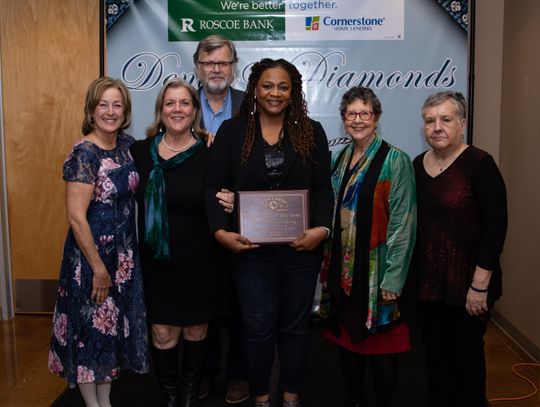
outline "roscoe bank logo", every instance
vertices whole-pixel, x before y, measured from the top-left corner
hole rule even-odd
[[[194,33],[200,30],[274,30],[274,19],[260,19],[256,20],[240,19],[234,19],[230,20],[224,19],[211,19],[198,21],[199,26],[198,29],[193,27],[195,22],[192,18],[182,18],[180,22],[180,32],[185,33],[190,32]]]
[[[369,18],[365,17],[343,18],[326,16],[321,18],[321,16],[310,16],[305,18],[305,31],[318,31],[321,24],[335,31],[371,31],[376,28],[381,27],[385,24],[386,18],[384,17],[379,17]]]

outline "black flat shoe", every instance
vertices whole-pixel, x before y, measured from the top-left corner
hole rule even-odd
[[[345,402],[344,407],[367,407],[368,405],[367,400],[363,399],[359,401],[350,399],[351,398],[347,398]]]

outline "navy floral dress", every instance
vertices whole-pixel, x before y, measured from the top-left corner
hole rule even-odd
[[[48,365],[49,370],[66,378],[70,387],[83,383],[111,381],[119,376],[120,370],[129,369],[144,374],[148,369],[147,350],[148,344],[142,279],[137,248],[135,225],[135,205],[134,196],[139,180],[129,149],[134,140],[131,136],[120,134],[117,140],[117,147],[112,150],[104,150],[85,140],[76,144],[64,163],[63,180],[92,184],[95,188],[87,213],[87,217],[98,252],[109,272],[112,283],[107,299],[100,305],[91,299],[93,273],[89,264],[78,246],[71,228],[68,232],[64,247],[56,304],[53,320],[53,330]]]

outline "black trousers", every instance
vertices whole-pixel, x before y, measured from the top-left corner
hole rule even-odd
[[[369,363],[371,372],[375,402],[375,407],[388,407],[391,405],[393,396],[398,380],[398,354],[372,354],[368,355],[352,352],[342,347],[339,347],[342,371],[344,376],[348,395],[346,406],[368,406],[367,398],[364,393],[364,380],[367,366]]]
[[[422,331],[426,352],[426,359],[428,375],[428,395],[431,407],[484,407],[486,403],[486,373],[483,337],[486,331],[489,315],[477,316],[470,316],[466,311],[465,307],[452,306],[436,301],[420,302],[419,310],[423,321]]]
[[[248,376],[246,364],[243,356],[242,341],[242,322],[240,305],[236,288],[231,272],[228,265],[223,265],[227,274],[228,294],[228,312],[226,316],[228,337],[227,343],[226,362],[226,377],[228,381],[233,380],[248,380]],[[207,343],[207,361],[204,376],[212,381],[219,373],[221,365],[223,344],[221,340],[220,333],[222,325],[222,318],[218,317],[213,320],[209,323]]]

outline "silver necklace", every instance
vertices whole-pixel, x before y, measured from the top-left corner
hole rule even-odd
[[[434,152],[432,150],[432,156],[435,163],[439,168],[439,172],[443,172],[453,161],[454,156],[460,151],[462,147],[460,145],[446,158],[442,160],[442,164],[437,158]]]
[[[181,152],[185,150],[191,145],[193,136],[190,133],[190,137],[188,141],[185,146],[183,146],[177,149],[170,146],[166,143],[165,139],[165,135],[162,137],[161,142],[164,146],[165,147],[169,150],[176,153]]]

